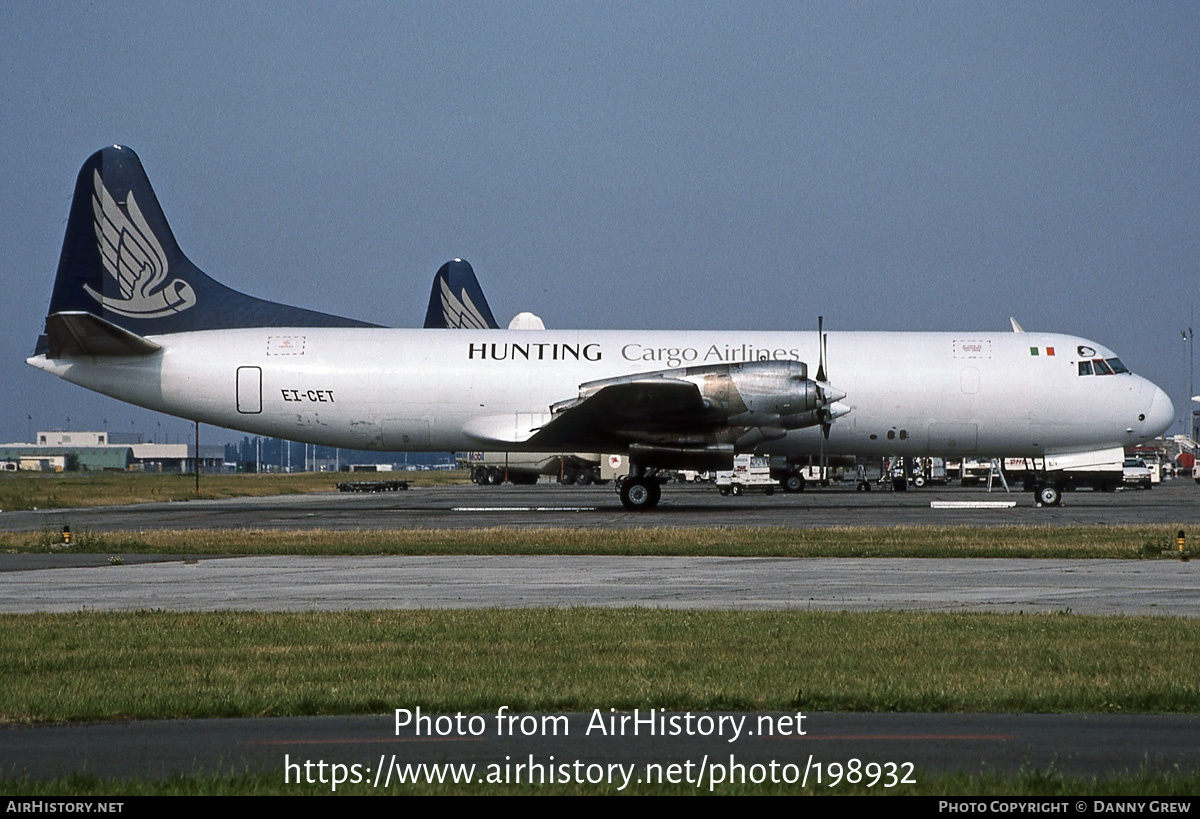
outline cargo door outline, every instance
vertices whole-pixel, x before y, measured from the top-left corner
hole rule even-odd
[[[237,367],[236,392],[237,412],[244,414],[260,414],[262,410],[262,371],[260,367],[254,366]]]

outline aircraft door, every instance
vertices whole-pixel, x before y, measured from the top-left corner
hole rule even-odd
[[[237,409],[239,413],[248,414],[258,414],[262,412],[262,372],[260,367],[250,366],[237,367],[236,392]]]

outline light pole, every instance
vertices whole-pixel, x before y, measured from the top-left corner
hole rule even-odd
[[[1193,377],[1194,371],[1194,334],[1193,329],[1190,325],[1186,331],[1181,331],[1181,337],[1187,347],[1187,392],[1183,403],[1185,415],[1183,421],[1183,433],[1189,438],[1195,439],[1195,433],[1192,420],[1194,416],[1191,409],[1192,397],[1195,393]]]
[[[1189,370],[1188,415],[1187,434],[1194,441],[1198,436],[1195,421],[1195,412],[1191,405],[1191,398],[1196,395],[1194,384],[1194,333],[1193,328],[1189,326],[1187,332],[1187,337],[1189,348]]]

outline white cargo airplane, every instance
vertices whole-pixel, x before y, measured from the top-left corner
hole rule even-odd
[[[660,501],[660,469],[729,469],[735,453],[754,452],[778,455],[942,456],[985,455],[1042,457],[1128,446],[1156,437],[1172,423],[1173,405],[1161,388],[1128,371],[1113,352],[1088,339],[1046,333],[782,332],[540,331],[393,329],[262,300],[230,290],[198,270],[178,247],[140,162],[131,149],[113,145],[88,158],[78,178],[45,330],[29,363],[74,383],[143,407],[222,427],[321,445],[380,450],[464,450],[581,451],[626,454],[633,469],[618,491],[629,509],[650,509]],[[1043,503],[1058,503],[1062,486],[1048,473],[1036,488]],[[464,325],[486,326],[488,317],[451,291],[464,309]],[[814,378],[806,362],[819,361]]]

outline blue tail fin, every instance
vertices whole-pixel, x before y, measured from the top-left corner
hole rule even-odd
[[[438,270],[433,283],[424,324],[424,328],[455,329],[499,329],[470,264],[459,258],[446,263]]]
[[[63,313],[89,313],[139,336],[201,330],[258,327],[371,327],[367,323],[276,303],[238,293],[207,276],[187,259],[177,244],[138,157],[129,147],[113,146],[102,149],[85,162],[78,177],[48,315]],[[39,340],[39,352],[46,344],[45,338]]]

